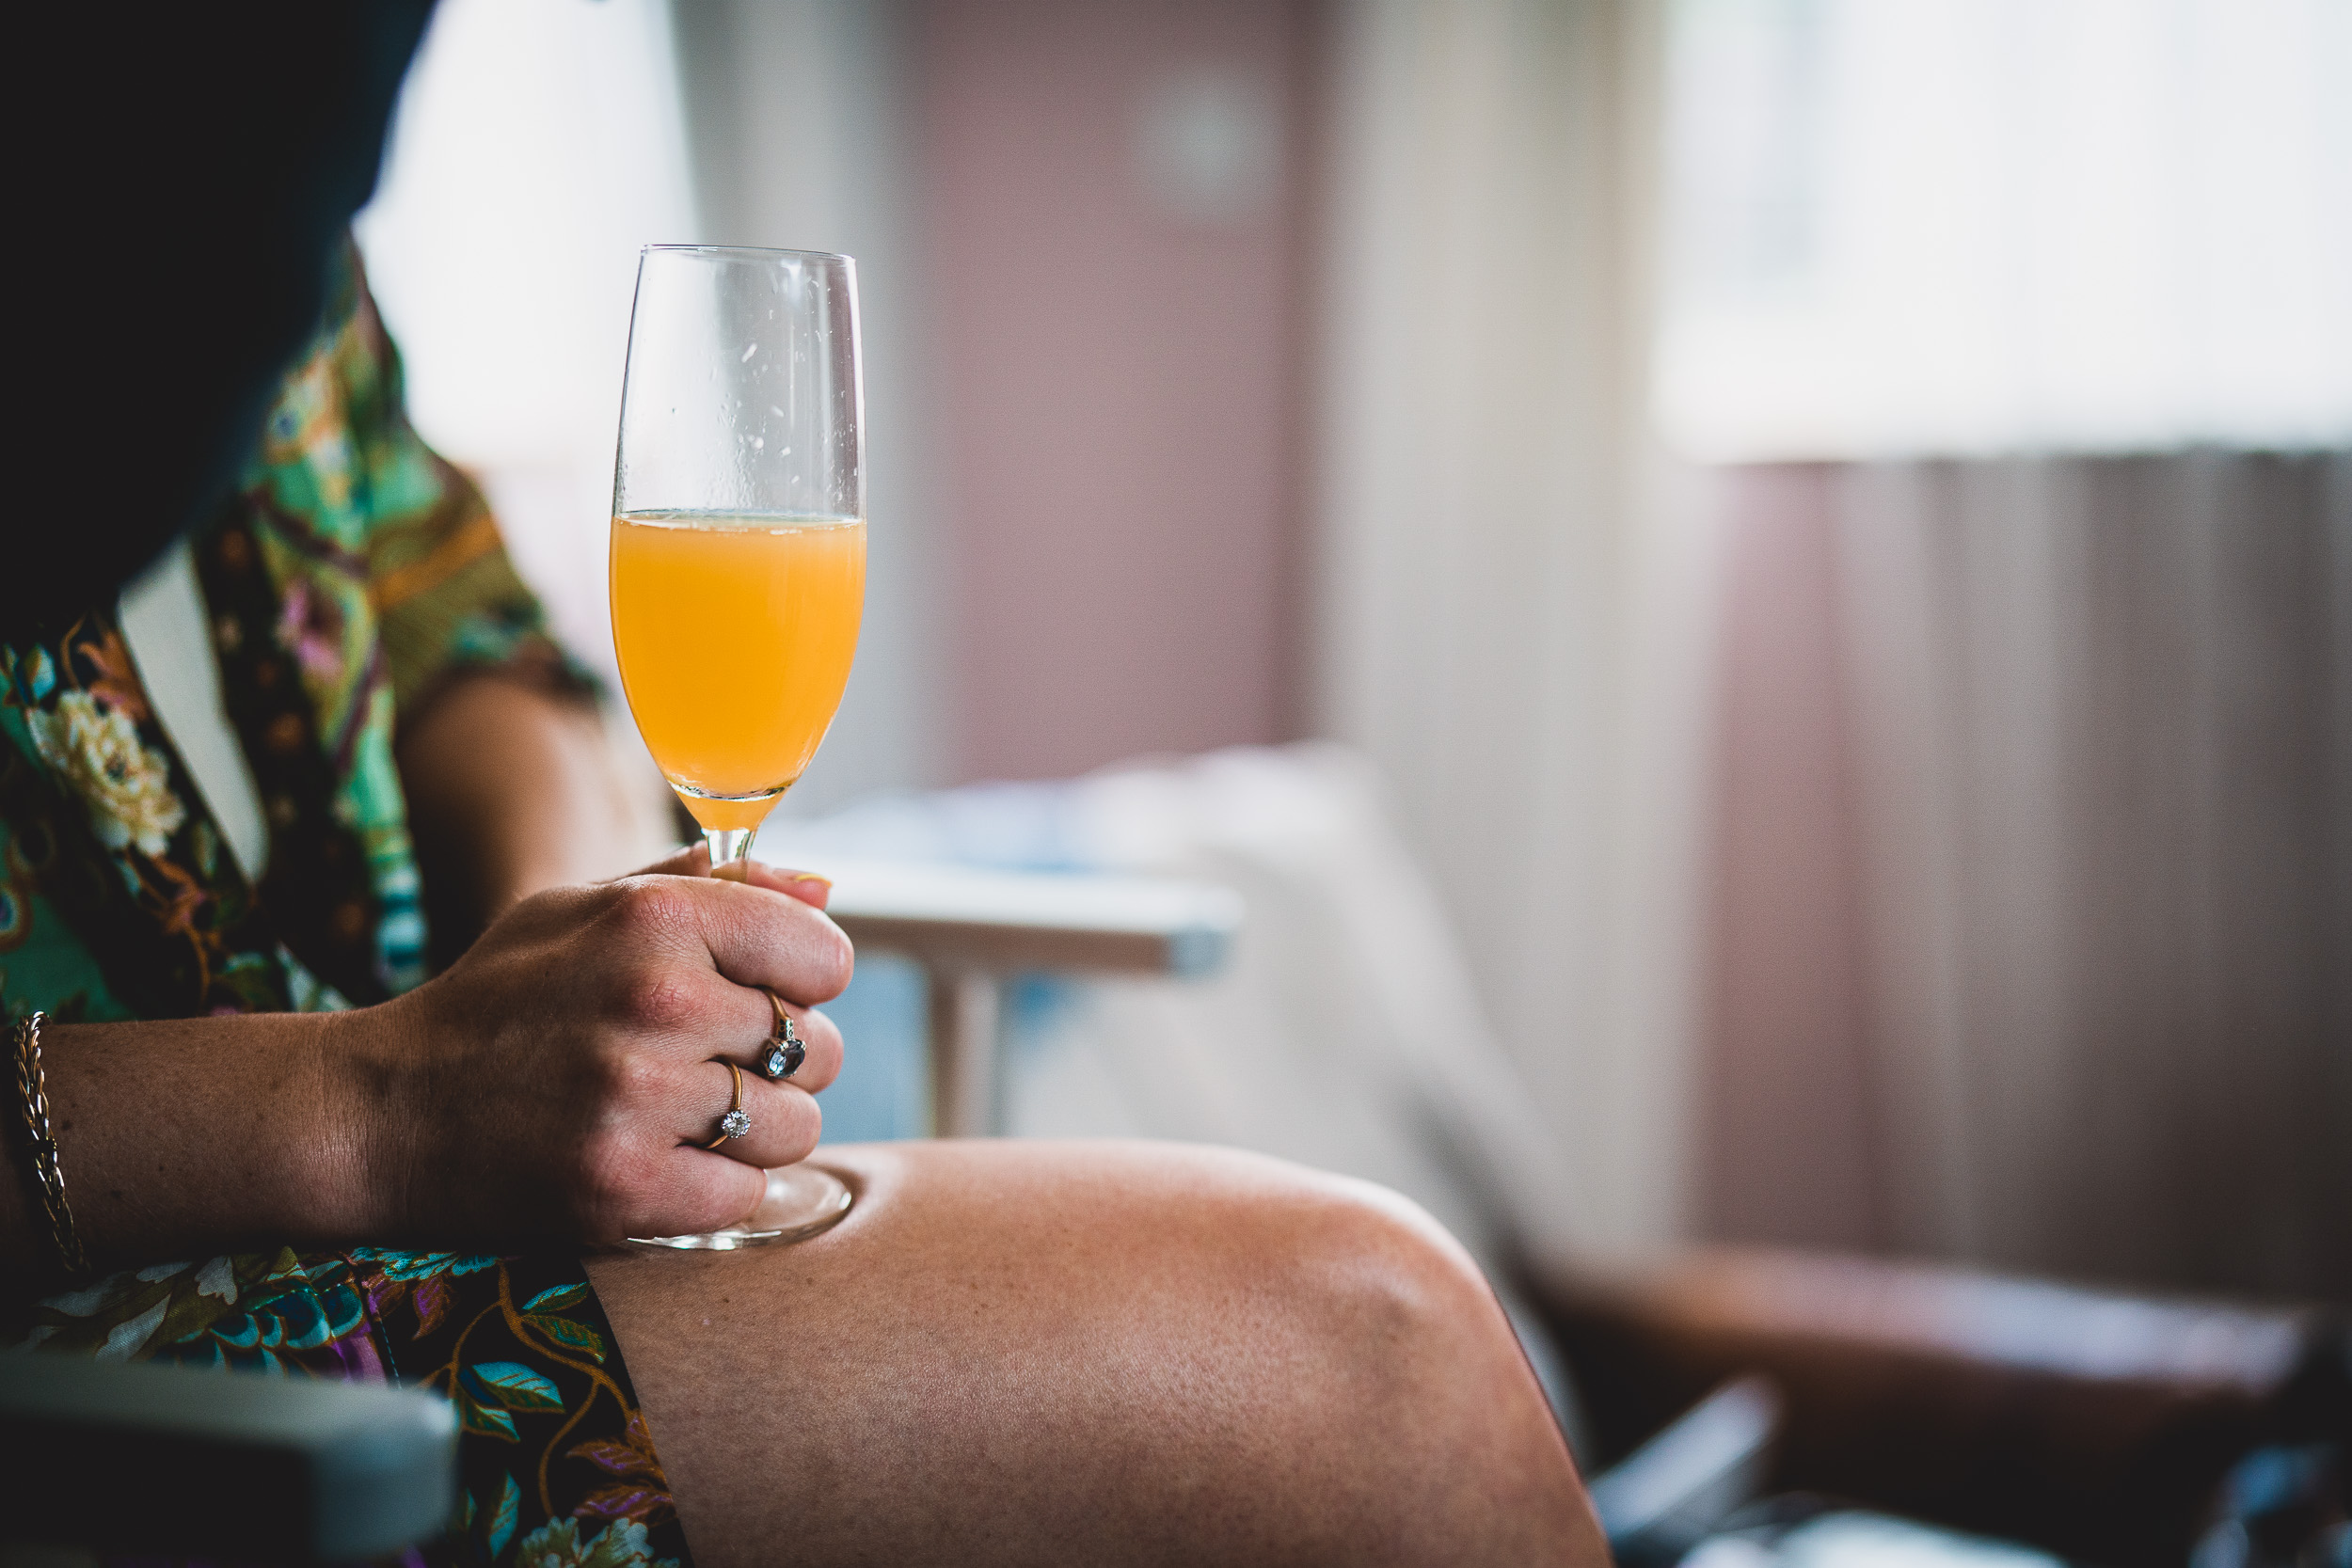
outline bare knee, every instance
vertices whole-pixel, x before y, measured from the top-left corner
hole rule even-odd
[[[801,1560],[1202,1562],[1605,1561],[1568,1458],[1499,1309],[1466,1256],[1416,1209],[1379,1190],[1249,1155],[1149,1145],[1041,1146],[1000,1142],[830,1150],[866,1189],[850,1219],[825,1238],[771,1253],[608,1260],[596,1271],[700,1555],[724,1568],[735,1544],[777,1539],[757,1514],[769,1489],[754,1457],[790,1451],[816,1466],[788,1520]]]
[[[1089,1506],[1134,1537],[1188,1541],[1193,1560],[1303,1562],[1602,1562],[1607,1559],[1565,1445],[1499,1305],[1470,1259],[1424,1212],[1390,1191],[1258,1155],[1174,1145],[996,1145],[917,1153],[954,1168],[961,1191],[991,1194],[1026,1217],[1006,1220],[1024,1286],[1050,1291],[1050,1320],[1033,1332],[1085,1373],[1072,1386],[1105,1391],[1052,1445],[1064,1466],[1071,1445],[1091,1452]],[[1032,1422],[1067,1418],[1070,1402]]]
[[[1279,1165],[1278,1191],[1248,1194],[1236,1221],[1260,1241],[1236,1265],[1258,1275],[1276,1320],[1259,1342],[1294,1357],[1285,1376],[1269,1376],[1288,1408],[1264,1414],[1303,1448],[1336,1459],[1293,1497],[1319,1508],[1332,1561],[1564,1562],[1607,1560],[1570,1459],[1501,1308],[1470,1257],[1421,1210],[1388,1190]]]

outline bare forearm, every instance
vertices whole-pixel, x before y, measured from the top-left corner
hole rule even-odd
[[[47,1027],[42,1042],[58,1154],[85,1251],[99,1269],[246,1248],[367,1243],[479,1249],[707,1229],[746,1213],[764,1186],[763,1168],[804,1159],[818,1139],[813,1096],[839,1070],[841,1036],[816,1007],[848,985],[853,958],[847,940],[804,888],[765,867],[741,885],[693,874],[684,854],[653,872],[600,885],[553,888],[509,911],[447,973],[389,1002],[357,1011]],[[14,1180],[0,1192],[0,1292],[54,1277],[54,1256],[38,1202]],[[791,1084],[739,1071],[769,1035],[778,1003],[792,1010],[808,1053]],[[732,1092],[754,1124],[720,1151],[706,1141]]]
[[[41,1033],[41,1055],[62,1172],[76,1229],[94,1267],[257,1245],[346,1241],[368,1233],[366,1122],[344,1074],[346,1037],[368,1028],[368,1015],[276,1015],[48,1026]],[[0,1271],[12,1280],[51,1277],[56,1260],[44,1212],[17,1170],[0,1189]]]
[[[427,896],[438,963],[446,964],[505,909],[545,888],[613,877],[661,853],[668,845],[646,843],[642,805],[612,768],[597,715],[589,705],[492,674],[466,680],[438,697],[404,733],[396,753]]]
[[[615,1096],[628,1101],[631,1134],[655,1151],[631,1170],[662,1172],[707,1118],[714,1044],[758,1038],[769,1024],[763,984],[795,1004],[822,1002],[848,981],[848,944],[787,879],[767,876],[755,895],[699,881],[691,895],[575,886],[625,870],[649,836],[645,814],[614,771],[594,710],[493,676],[449,690],[401,741],[398,755],[429,899],[437,897],[452,958],[519,899],[561,884],[537,915],[516,910],[501,958],[475,944],[462,971],[380,1006],[346,1013],[48,1026],[42,1052],[69,1199],[90,1262],[100,1268],[244,1246],[423,1239],[446,1243],[612,1231],[619,1220],[678,1231],[717,1224],[702,1209],[750,1201],[726,1192],[731,1159],[641,1191],[596,1164],[613,1140]],[[15,1175],[0,1184],[0,1287],[50,1275],[54,1257],[40,1202]],[[678,998],[698,985],[713,999],[652,1032],[692,1041],[671,1085],[613,1065],[636,1052],[631,997]],[[711,897],[732,924],[766,933],[742,960],[746,983],[724,981],[702,940],[679,947],[675,915]],[[790,1163],[815,1140],[814,1105],[795,1119],[781,1101],[768,1119],[770,1163]],[[803,1015],[811,1060],[803,1081],[821,1087],[818,1057],[839,1044],[818,1014]],[[632,991],[628,974],[649,963],[664,977]],[[600,1029],[620,1042],[601,1054],[593,1045]]]

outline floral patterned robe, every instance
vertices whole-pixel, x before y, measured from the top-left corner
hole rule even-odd
[[[0,641],[0,1006],[9,1024],[38,1007],[63,1022],[365,1005],[424,978],[424,922],[392,744],[396,721],[465,668],[528,665],[545,679],[575,683],[505,556],[494,522],[473,484],[422,445],[403,414],[399,362],[348,255],[321,334],[282,388],[239,493],[195,538],[192,550],[228,714],[257,784],[270,842],[264,876],[249,884],[150,705],[111,608],[72,607]],[[576,1256],[459,1256],[362,1247],[329,1253],[270,1252],[155,1264],[0,1309],[0,1340],[23,1350],[405,1384],[451,1398],[461,1421],[462,1509],[429,1560],[535,1568],[673,1568],[688,1555],[667,1483],[609,1326]]]

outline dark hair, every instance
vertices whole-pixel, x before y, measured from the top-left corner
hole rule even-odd
[[[374,186],[398,88],[430,13],[431,0],[281,2],[216,7],[57,7],[45,19],[54,42],[19,57],[17,88],[29,97],[31,207],[22,226],[14,384],[20,410],[13,489],[0,522],[0,634],[103,604],[178,534],[219,506],[250,453],[276,387],[318,324],[336,247]]]

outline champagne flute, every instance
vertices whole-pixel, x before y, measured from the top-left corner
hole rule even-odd
[[[809,765],[834,718],[852,663],[862,611],[866,551],[862,386],[854,262],[842,255],[736,247],[652,245],[641,253],[623,395],[611,535],[611,610],[621,679],[632,715],[658,767],[707,836],[713,876],[741,878],[758,826]],[[847,1212],[849,1193],[831,1173],[798,1165],[771,1171],[767,1196],[744,1223],[709,1235],[651,1239],[666,1245],[720,1249],[811,1234]]]

